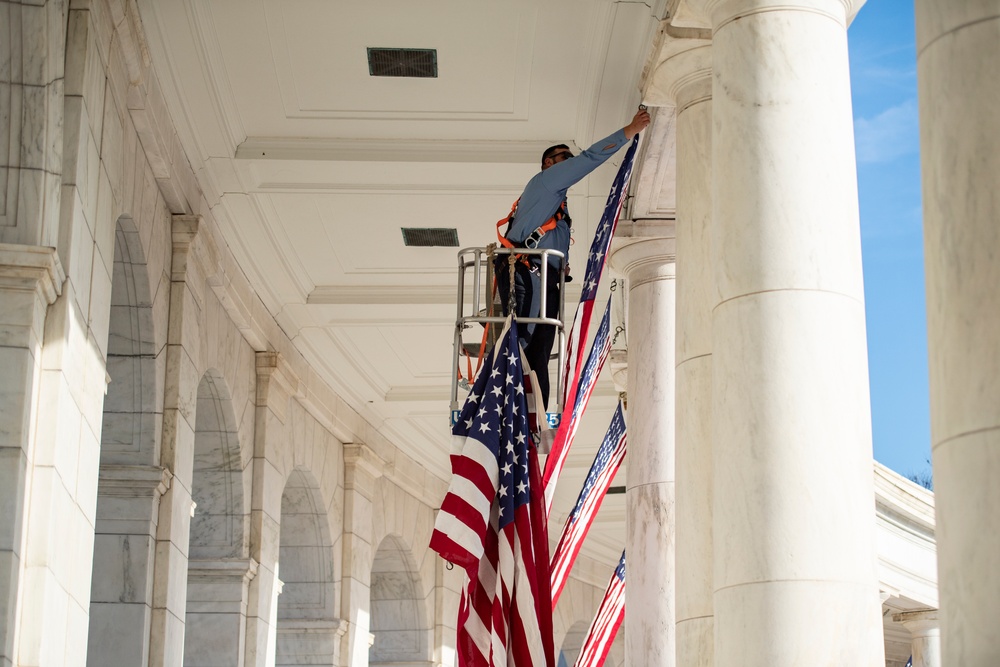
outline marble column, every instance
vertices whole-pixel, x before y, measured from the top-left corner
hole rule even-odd
[[[677,177],[676,262],[677,306],[676,339],[676,566],[677,666],[682,667],[709,667],[713,666],[713,579],[711,402],[712,398],[712,308],[718,300],[714,285],[709,239],[712,215],[711,182],[712,108],[711,51],[708,39],[666,39],[661,51],[661,61],[651,81],[676,109],[676,161]]]
[[[1000,664],[1000,640],[994,622],[1000,615],[1000,570],[995,566],[1000,550],[1000,533],[991,529],[1000,519],[1000,403],[1000,228],[1000,189],[997,182],[1000,166],[1000,82],[994,69],[1000,57],[1000,6],[995,2],[942,2],[916,1],[919,109],[920,113],[931,420],[943,664],[971,666]]]
[[[251,509],[250,557],[259,563],[257,575],[250,583],[250,596],[247,614],[246,653],[246,664],[263,667],[274,660],[274,645],[269,645],[269,639],[277,629],[270,625],[276,621],[276,600],[275,588],[278,584],[277,564],[279,559],[281,500],[287,477],[278,467],[281,448],[291,446],[284,432],[289,398],[298,391],[298,378],[277,352],[258,352],[256,356],[256,379],[253,478]]]
[[[612,267],[628,279],[628,316],[626,326],[628,338],[628,469],[626,487],[626,550],[628,565],[625,600],[629,620],[625,625],[626,665],[675,665],[674,446],[674,342],[675,316],[674,245],[672,221],[664,221],[656,225],[644,227],[645,232],[657,235],[645,238],[617,238],[611,259]]]
[[[910,633],[912,638],[911,643],[912,667],[941,667],[941,643],[938,610],[924,610],[918,611],[898,613],[893,615],[893,620],[903,625]]]
[[[64,275],[58,256],[53,249],[0,243],[0,301],[4,306],[0,311],[0,366],[4,371],[0,378],[0,477],[0,613],[0,665],[8,666],[17,663],[14,653],[16,620],[18,616],[18,601],[23,594],[23,547],[25,536],[25,513],[32,456],[31,436],[37,415],[42,343],[47,307],[55,301],[62,289]]]
[[[342,574],[341,585],[341,616],[346,622],[346,636],[341,641],[341,666],[364,667],[369,664],[369,649],[374,638],[370,631],[370,598],[371,570],[375,551],[372,517],[372,507],[377,479],[382,475],[386,462],[364,443],[344,444],[345,485]]]
[[[184,624],[187,599],[187,562],[193,504],[191,492],[195,434],[195,414],[200,376],[198,372],[204,275],[195,247],[205,239],[199,232],[201,222],[199,216],[174,216],[172,222],[172,245],[169,319],[167,341],[161,453],[161,465],[173,473],[172,483],[160,501],[155,545],[153,605],[150,635],[149,667],[171,667],[182,663],[184,656]]]
[[[843,0],[699,0],[694,4],[712,24],[712,259],[718,296],[713,312],[713,483],[715,664],[754,667],[796,667],[813,664],[884,665],[874,537],[872,454],[862,266],[846,31],[847,23],[862,3]]]

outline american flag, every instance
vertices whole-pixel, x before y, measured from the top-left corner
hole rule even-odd
[[[589,529],[612,481],[624,458],[626,451],[626,427],[620,402],[588,474],[575,506],[568,517],[558,544],[553,554],[551,563],[552,581],[552,603],[553,609],[556,604]]]
[[[587,339],[592,312],[597,290],[606,261],[607,254],[625,198],[631,175],[634,157],[639,139],[638,133],[630,145],[611,188],[600,223],[590,249],[581,297],[567,341],[567,352],[562,373],[564,400],[564,410],[574,410],[577,393],[577,385],[581,375],[583,354]],[[546,494],[549,495],[558,475],[559,470],[552,470],[557,464],[561,467],[565,454],[559,449],[568,448],[569,442],[564,438],[561,443],[557,436],[546,462]]]
[[[528,424],[528,406],[524,390],[522,354],[518,346],[517,322],[511,319],[481,370],[453,430],[452,481],[437,518],[429,547],[446,559],[464,568],[471,579],[460,603],[458,622],[459,667],[554,666],[548,541],[537,453]]]
[[[603,664],[624,618],[625,564],[625,552],[623,551],[620,561],[612,576],[605,594],[585,638],[575,667],[598,667]]]
[[[543,476],[546,513],[550,511],[557,481],[580,423],[580,419],[587,406],[598,377],[609,354],[611,347],[610,324],[611,300],[610,298],[583,371],[580,375],[570,418],[561,420],[559,427],[555,435]]]

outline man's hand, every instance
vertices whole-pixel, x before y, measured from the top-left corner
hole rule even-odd
[[[651,121],[650,114],[644,108],[636,113],[631,123],[623,128],[627,140],[630,140],[637,134],[648,126]]]

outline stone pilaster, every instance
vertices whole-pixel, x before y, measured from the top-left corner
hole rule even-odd
[[[33,3],[0,1],[0,21],[4,26],[4,38],[0,45],[0,84],[4,100],[0,114],[0,131],[5,137],[0,143],[0,243],[26,244],[36,246],[56,246],[59,229],[63,164],[65,67],[68,3],[64,0],[44,0]]]
[[[700,0],[691,3],[712,27],[712,264],[718,291],[712,319],[714,595],[715,664],[780,667],[833,662],[868,667],[884,664],[875,562],[872,456],[860,235],[846,31],[848,21],[862,3],[831,0]]]
[[[912,638],[911,645],[912,667],[941,667],[943,663],[941,659],[941,641],[938,611],[934,609],[899,613],[893,615],[893,620],[903,625],[910,633]]]
[[[368,652],[373,638],[370,632],[370,594],[371,572],[375,550],[372,520],[372,507],[376,481],[382,475],[386,462],[364,443],[344,444],[345,484],[342,575],[341,582],[341,617],[347,622],[346,641],[341,642],[341,666],[362,667],[368,665]]]
[[[0,665],[9,666],[15,663],[14,648],[19,595],[23,585],[23,548],[29,472],[32,460],[32,431],[38,416],[39,379],[41,368],[41,350],[47,308],[61,294],[64,277],[58,255],[50,248],[0,244],[0,301],[4,306],[0,311],[0,365],[4,370],[0,384],[0,480],[0,505],[5,509],[0,516]]]
[[[277,566],[279,557],[281,502],[287,471],[283,474],[278,465],[279,453],[283,447],[290,447],[285,434],[285,424],[289,400],[298,391],[299,379],[277,352],[258,352],[256,356],[257,380],[256,384],[253,473],[251,516],[250,556],[260,564],[257,575],[250,585],[250,599],[247,613],[246,664],[264,667],[276,648],[268,639],[276,636],[277,629],[271,625],[276,617],[277,588],[279,584]]]
[[[1000,664],[1000,638],[988,620],[1000,617],[1000,570],[993,565],[1000,550],[1000,532],[988,529],[1000,519],[1000,407],[1000,260],[1000,188],[996,187],[1000,166],[1000,83],[995,70],[1000,54],[1000,7],[994,2],[934,2],[916,1],[918,94],[920,116],[932,447],[943,664],[976,666]]]
[[[711,409],[712,397],[712,308],[717,301],[711,262],[710,238],[712,215],[711,184],[712,109],[711,96],[711,50],[709,40],[666,37],[661,48],[661,60],[650,82],[676,109],[677,220],[676,225],[677,262],[676,411],[677,630],[677,663],[679,667],[712,667],[714,651]]]
[[[675,621],[674,406],[675,254],[673,221],[656,221],[651,224],[630,226],[650,236],[616,239],[611,258],[612,267],[628,279],[628,412],[628,472],[626,488],[626,551],[628,562],[625,601],[629,619],[625,626],[625,651],[627,665],[654,664],[667,667],[675,664]],[[627,233],[629,225],[618,229]]]
[[[244,649],[246,645],[247,609],[250,584],[257,574],[258,564],[254,559],[191,559],[187,565],[188,596],[186,602],[186,626],[184,632],[184,653],[191,659],[185,659],[183,664],[204,665],[230,665],[235,657],[237,667],[242,667],[245,663]]]
[[[87,662],[92,665],[114,664],[147,665],[152,617],[153,559],[160,498],[170,486],[171,473],[157,466],[120,465],[101,465],[100,473],[94,551],[93,583],[91,589],[90,622]]]
[[[195,245],[199,240],[200,216],[174,216],[172,223],[172,246],[169,320],[167,338],[161,466],[173,474],[172,483],[160,502],[156,537],[152,620],[150,634],[150,667],[165,667],[181,664],[184,653],[184,624],[187,593],[187,563],[191,519],[193,510],[191,493],[198,385],[200,381],[198,351],[200,347],[203,277],[195,257]]]

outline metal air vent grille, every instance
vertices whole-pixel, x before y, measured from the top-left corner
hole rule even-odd
[[[401,228],[405,246],[430,247],[442,246],[447,247],[455,247],[459,246],[458,239],[457,229],[453,228]]]
[[[438,74],[436,49],[383,48],[379,47],[368,47],[367,50],[370,76],[397,77],[435,78]]]

